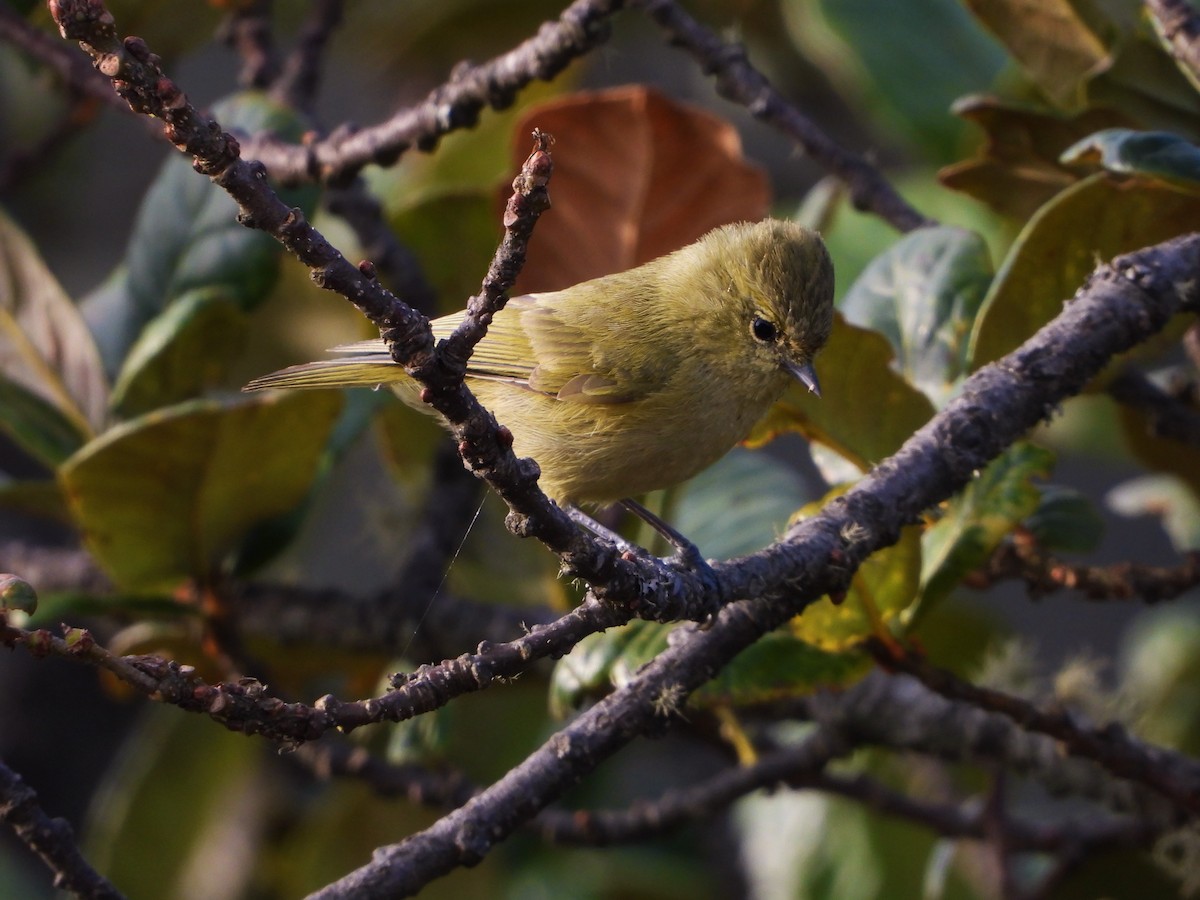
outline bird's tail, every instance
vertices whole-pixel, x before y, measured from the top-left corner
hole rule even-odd
[[[242,391],[254,391],[272,389],[306,389],[388,385],[409,380],[402,367],[394,363],[385,349],[377,339],[369,349],[358,344],[335,348],[335,352],[349,353],[345,358],[321,360],[294,366],[254,379],[244,387]]]

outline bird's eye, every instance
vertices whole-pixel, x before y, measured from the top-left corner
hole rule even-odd
[[[773,343],[778,336],[777,326],[774,323],[760,316],[756,316],[752,322],[751,329],[753,336],[758,340],[764,343]]]

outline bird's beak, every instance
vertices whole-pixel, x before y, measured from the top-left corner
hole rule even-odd
[[[810,363],[800,364],[789,362],[785,365],[789,373],[807,387],[811,393],[815,394],[820,399],[821,393],[819,382],[814,368]]]

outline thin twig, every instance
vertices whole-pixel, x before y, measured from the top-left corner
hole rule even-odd
[[[501,110],[510,106],[519,91],[536,80],[550,81],[572,61],[582,57],[609,37],[608,21],[622,4],[621,0],[575,0],[556,20],[542,24],[537,35],[484,64],[457,66],[448,82],[433,90],[422,103],[401,111],[385,122],[358,131],[338,130],[323,139],[304,146],[288,145],[267,136],[247,144],[247,154],[263,162],[273,177],[287,184],[315,179],[335,184],[349,182],[369,164],[391,165],[410,148],[432,151],[441,137],[457,129],[472,127],[485,107]]]
[[[1163,390],[1144,376],[1132,371],[1127,371],[1112,380],[1108,386],[1108,393],[1120,403],[1141,411],[1147,419],[1150,432],[1155,436],[1176,441],[1194,448],[1200,448],[1200,412],[1190,398],[1177,396]]]
[[[913,653],[903,651],[872,638],[866,644],[882,665],[892,670],[909,674],[937,693],[1008,717],[1026,729],[1055,738],[1068,753],[1094,761],[1115,775],[1146,785],[1194,816],[1200,814],[1200,763],[1169,753],[1132,738],[1119,724],[1112,723],[1099,730],[1083,724],[1066,709],[1043,709],[1026,700],[997,690],[977,686],[929,663]]]
[[[1043,552],[1031,534],[1019,531],[1011,540],[1000,545],[983,567],[968,576],[965,582],[970,587],[981,589],[1001,580],[1018,579],[1024,581],[1032,596],[1039,597],[1061,590],[1075,590],[1092,601],[1131,600],[1151,604],[1174,599],[1200,585],[1200,551],[1187,552],[1178,566],[1162,567],[1130,562],[1125,562],[1103,566],[1072,565]]]
[[[1145,0],[1145,4],[1150,13],[1155,27],[1168,43],[1172,55],[1190,71],[1193,82],[1200,84],[1200,12],[1186,0]]]
[[[77,897],[95,900],[120,900],[124,896],[109,882],[93,869],[79,850],[71,828],[64,819],[48,817],[39,804],[36,793],[13,771],[0,760],[0,820],[12,827],[18,838],[40,857],[54,874],[54,886],[60,890],[69,891]]]
[[[313,111],[325,50],[343,16],[343,0],[314,0],[309,16],[301,27],[294,48],[285,61],[278,77],[271,87],[271,94],[283,104],[311,115]]]
[[[731,101],[743,106],[754,116],[790,136],[804,152],[847,185],[852,203],[856,208],[875,213],[903,232],[935,223],[906,202],[875,166],[862,157],[840,146],[814,122],[785,100],[763,75],[751,65],[743,46],[725,41],[701,25],[673,0],[631,0],[631,5],[643,9],[668,35],[673,43],[683,48],[695,58],[706,74],[715,76],[718,93]]]
[[[365,255],[375,266],[379,275],[393,293],[414,309],[430,317],[436,312],[437,297],[413,253],[399,241],[386,220],[382,204],[369,193],[362,178],[356,178],[347,187],[327,188],[322,197],[322,202],[331,213],[341,218],[351,227]]]
[[[218,37],[238,53],[242,61],[242,67],[238,77],[238,84],[245,89],[263,89],[269,86],[277,76],[278,64],[275,54],[272,27],[272,0],[252,0],[235,5],[219,30]]]

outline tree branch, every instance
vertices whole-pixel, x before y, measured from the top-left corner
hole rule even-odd
[[[359,131],[342,130],[307,146],[287,145],[266,136],[247,144],[247,153],[263,162],[274,177],[287,184],[315,179],[335,184],[350,180],[369,164],[391,165],[412,146],[430,152],[442,136],[454,130],[474,126],[482,108],[505,109],[511,104],[518,91],[537,79],[549,81],[575,59],[584,55],[609,37],[608,19],[622,6],[621,0],[575,0],[555,21],[544,23],[537,35],[483,65],[459,65],[448,82],[432,91],[420,105],[398,112],[390,120]]]
[[[49,818],[39,805],[36,793],[13,771],[0,760],[0,819],[12,827],[20,840],[41,857],[54,874],[54,887],[73,893],[77,897],[99,900],[120,900],[124,897],[115,887],[94,870],[80,852],[69,824],[61,818]]]
[[[282,70],[271,88],[271,94],[284,105],[298,109],[307,114],[312,114],[319,81],[324,52],[336,28],[340,25],[343,14],[343,0],[314,0],[309,16],[303,24],[297,37],[296,45],[283,64]]]
[[[1108,393],[1118,402],[1139,410],[1147,417],[1150,432],[1156,436],[1176,441],[1194,448],[1200,448],[1200,412],[1187,398],[1174,396],[1160,388],[1144,376],[1131,371],[1126,371],[1114,379],[1108,386]]]
[[[665,728],[688,695],[753,642],[797,613],[822,594],[844,587],[847,576],[872,552],[895,541],[901,527],[969,482],[973,474],[1094,376],[1114,356],[1162,328],[1174,312],[1200,305],[1200,286],[1193,277],[1200,264],[1200,235],[1192,235],[1121,257],[1097,270],[1063,312],[1013,353],[969,377],[961,394],[852,490],[794,528],[784,540],[751,557],[716,567],[723,596],[752,598],[725,606],[707,630],[676,630],[677,640],[623,687],[596,703],[486,790],[427,829],[397,844],[377,849],[371,862],[312,895],[323,900],[341,897],[388,897],[409,894],[457,866],[475,864],[496,844],[636,736]],[[694,598],[673,592],[659,598],[671,605]]]
[[[847,184],[853,205],[858,209],[875,213],[902,232],[937,223],[922,214],[905,201],[879,171],[862,157],[842,147],[778,93],[765,77],[751,65],[742,46],[724,41],[698,23],[674,0],[632,0],[631,5],[642,9],[666,32],[671,42],[683,48],[696,59],[706,74],[715,76],[717,91],[725,98],[744,107],[754,116],[790,136],[804,152]]]
[[[1025,729],[1054,737],[1069,754],[1092,760],[1116,775],[1147,786],[1192,815],[1200,814],[1200,764],[1178,754],[1172,754],[1134,739],[1116,722],[1099,729],[1084,725],[1066,709],[1041,709],[1024,699],[966,682],[916,656],[873,638],[868,640],[867,647],[886,668],[911,675],[935,692],[1008,717]]]
[[[1171,53],[1191,74],[1193,82],[1200,83],[1200,13],[1186,0],[1145,0],[1145,4],[1150,13],[1155,27],[1167,42]]]
[[[1178,566],[1162,567],[1126,562],[1105,566],[1072,565],[1042,552],[1031,534],[1018,532],[1012,539],[1000,545],[985,566],[968,576],[965,584],[981,590],[1000,580],[1017,579],[1024,581],[1031,594],[1038,597],[1064,589],[1077,591],[1090,600],[1135,600],[1151,604],[1174,599],[1200,584],[1200,552],[1187,552]]]

